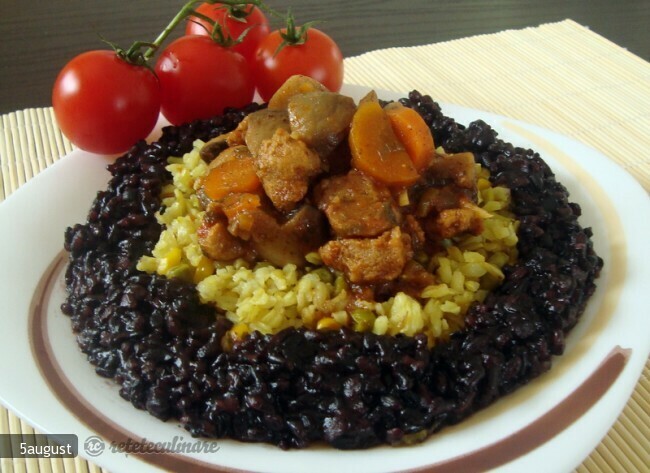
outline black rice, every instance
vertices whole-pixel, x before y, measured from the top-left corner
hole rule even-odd
[[[465,329],[453,335],[450,341],[428,350],[426,336],[380,336],[346,330],[327,332],[291,329],[267,336],[255,332],[228,352],[222,350],[220,340],[230,325],[224,316],[215,317],[213,308],[200,304],[194,285],[136,271],[135,266],[141,255],[150,253],[162,230],[154,217],[161,205],[160,190],[171,179],[165,168],[167,158],[190,152],[194,139],[207,139],[230,130],[257,106],[228,111],[221,117],[165,129],[160,140],[147,146],[143,141],[109,167],[113,176],[106,191],[98,193],[85,223],[66,229],[65,248],[71,253],[66,275],[68,296],[61,309],[70,316],[80,347],[100,375],[117,381],[121,396],[160,419],[177,419],[192,435],[274,443],[283,448],[301,448],[321,440],[341,449],[364,448],[384,443],[397,444],[456,423],[548,370],[553,356],[563,353],[565,336],[578,321],[604,262],[593,251],[590,229],[579,226],[580,207],[568,201],[568,193],[537,153],[502,142],[488,125],[479,120],[466,127],[443,115],[438,105],[429,97],[413,92],[401,102],[417,110],[431,127],[436,143],[450,152],[473,151],[477,161],[490,170],[492,182],[512,189],[513,210],[520,222],[517,264],[504,268],[505,282],[467,313]]]

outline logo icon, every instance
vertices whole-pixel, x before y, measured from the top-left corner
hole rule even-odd
[[[100,455],[105,449],[105,443],[100,437],[96,436],[90,436],[85,440],[84,445],[84,449],[87,455],[92,457],[96,457]]]

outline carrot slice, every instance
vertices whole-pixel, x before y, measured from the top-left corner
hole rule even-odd
[[[204,180],[203,185],[206,195],[213,200],[218,200],[231,193],[254,193],[261,189],[261,182],[257,176],[255,163],[252,157],[241,158],[229,160],[213,168]]]
[[[222,209],[227,218],[230,220],[240,214],[258,209],[261,205],[260,195],[247,193],[233,193],[224,198],[222,205]]]
[[[409,155],[395,134],[387,114],[377,102],[369,101],[361,103],[353,117],[349,137],[349,141],[353,166],[368,175],[389,186],[404,186],[412,184],[419,179],[419,175]]]
[[[435,149],[433,137],[429,128],[423,118],[414,110],[404,106],[398,102],[394,102],[384,107],[387,114],[394,132],[404,146],[412,161],[416,169],[420,172],[428,167],[435,156]]]

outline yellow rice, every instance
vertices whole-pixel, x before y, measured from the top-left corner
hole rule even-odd
[[[200,157],[198,151],[204,143],[197,139],[193,151],[180,158],[170,158],[168,168],[174,181],[163,190],[163,210],[157,217],[164,228],[151,256],[143,256],[137,265],[139,270],[171,277],[181,277],[194,282],[202,302],[214,305],[234,323],[233,333],[237,336],[256,330],[266,334],[277,332],[288,327],[333,328],[344,326],[372,331],[377,334],[426,334],[431,345],[462,327],[464,315],[473,302],[480,301],[503,279],[502,267],[516,260],[517,229],[518,223],[509,212],[510,194],[508,188],[492,187],[487,170],[480,168],[478,183],[478,206],[492,215],[484,220],[484,232],[477,236],[471,235],[446,241],[444,250],[430,258],[423,256],[420,260],[436,277],[436,283],[424,289],[420,301],[402,292],[384,302],[358,302],[352,314],[346,311],[350,294],[342,275],[323,266],[317,253],[308,254],[308,268],[300,269],[291,264],[279,269],[267,263],[259,263],[251,267],[242,260],[227,264],[212,261],[203,254],[197,240],[196,232],[204,212],[195,193],[198,178],[207,173],[207,166]],[[364,323],[359,323],[359,314],[364,316]]]

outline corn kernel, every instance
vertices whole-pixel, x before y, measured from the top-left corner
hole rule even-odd
[[[158,273],[164,275],[172,268],[180,264],[182,256],[182,250],[178,247],[172,247],[167,253],[164,258],[162,258],[158,266]]]
[[[477,187],[479,191],[482,191],[491,187],[490,181],[484,178],[479,178],[477,181]]]
[[[202,256],[196,269],[194,273],[193,280],[195,284],[197,284],[209,276],[213,274],[214,270],[214,266],[212,262],[208,257]]]
[[[398,200],[398,205],[402,207],[408,206],[410,203],[408,192],[405,188],[399,195]]]
[[[234,340],[241,340],[247,335],[251,332],[247,324],[243,323],[237,323],[239,324],[235,324],[230,330],[230,333]]]
[[[317,329],[320,330],[336,330],[340,328],[340,324],[330,317],[326,317],[321,319],[320,319],[317,324]]]

